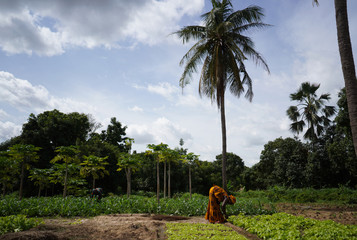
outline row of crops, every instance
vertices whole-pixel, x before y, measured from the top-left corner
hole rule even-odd
[[[265,215],[247,216],[243,214],[235,215],[229,217],[229,222],[244,229],[249,232],[256,235],[261,239],[308,240],[346,240],[357,239],[357,226],[340,224],[330,220],[321,221],[295,216],[285,213],[277,213],[270,215]],[[241,240],[246,238],[236,232],[231,228],[225,225],[219,224],[198,224],[176,223],[168,223],[166,233],[169,240],[207,239],[214,239]]]
[[[99,202],[86,197],[69,197],[65,198],[59,197],[52,197],[30,198],[19,200],[15,198],[4,198],[0,200],[0,216],[4,216],[22,214],[31,217],[41,217],[58,216],[67,217],[78,216],[87,217],[105,214],[132,213],[148,213],[187,216],[201,216],[205,214],[207,208],[208,198],[202,195],[194,194],[191,199],[186,195],[175,198],[165,198],[160,200],[159,205],[155,197],[131,196],[130,198],[117,196],[105,197]],[[236,215],[240,213],[244,213],[249,215],[266,214],[270,214],[275,212],[274,208],[267,210],[258,202],[253,202],[249,200],[241,200],[234,205],[227,208],[227,214]]]

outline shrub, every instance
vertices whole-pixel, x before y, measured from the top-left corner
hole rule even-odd
[[[42,219],[27,218],[25,215],[11,215],[4,217],[0,217],[0,235],[4,234],[8,232],[17,232],[27,230],[31,228],[35,227],[43,223]]]

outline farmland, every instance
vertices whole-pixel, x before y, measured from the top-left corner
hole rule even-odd
[[[25,215],[30,219],[34,219],[39,225],[33,228],[28,222],[29,230],[1,235],[0,239],[18,239],[22,237],[29,239],[165,239],[169,236],[168,229],[174,229],[173,233],[181,232],[187,238],[174,235],[170,239],[188,239],[186,235],[200,236],[201,224],[208,224],[204,218],[207,202],[207,196],[194,194],[190,200],[189,194],[183,194],[174,198],[162,198],[158,206],[155,198],[134,195],[129,198],[125,196],[106,196],[100,202],[94,201],[86,197],[55,197],[27,198],[20,200],[12,196],[7,196],[1,199],[0,212],[2,218],[7,218],[12,215],[21,216]],[[357,238],[357,206],[342,201],[338,202],[334,201],[318,200],[314,202],[270,201],[273,192],[277,193],[276,189],[272,191],[241,193],[238,202],[232,206],[228,206],[227,211],[230,216],[229,221],[226,226],[249,239],[269,239],[266,235],[267,228],[270,232],[276,231],[279,236],[285,236],[281,239],[289,239],[287,236],[303,232],[298,226],[307,226],[314,227],[315,231],[304,227],[305,234],[316,234],[316,230],[324,233],[323,237],[314,239],[328,239],[326,236],[333,236],[329,239],[352,239]],[[209,224],[211,233],[204,232],[212,237],[221,234],[227,234],[232,237],[226,239],[242,239],[220,228],[218,224]],[[279,221],[283,221],[268,225],[263,221]],[[273,226],[280,226],[279,230],[269,230]],[[255,230],[249,224],[260,227]],[[292,193],[284,192],[286,198]],[[291,229],[283,227],[287,225],[292,225]],[[191,224],[193,228],[188,228],[186,224]],[[342,191],[335,189],[328,192]],[[300,239],[298,235],[295,239]]]

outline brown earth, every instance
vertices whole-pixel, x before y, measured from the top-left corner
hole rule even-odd
[[[343,206],[328,205],[310,204],[288,204],[278,204],[276,210],[281,211],[297,216],[302,216],[314,219],[321,220],[332,220],[342,224],[357,225],[357,205]]]
[[[203,223],[209,223],[202,217],[187,217],[160,215],[136,214],[115,214],[113,215],[106,215],[89,218],[58,218],[44,219],[44,224],[30,230],[16,233],[10,233],[0,236],[0,240],[32,240],[36,239],[41,240],[92,240],[107,240],[122,239],[128,240],[133,239],[138,240],[163,239],[167,239],[165,232],[165,223],[170,222]],[[321,220],[325,220],[330,219],[340,223],[357,225],[357,206],[353,207],[320,206],[297,204],[279,204],[277,207],[279,211],[283,211],[294,215],[298,215]],[[244,230],[229,223],[225,224],[244,236],[249,239],[260,239],[256,236],[249,233]]]

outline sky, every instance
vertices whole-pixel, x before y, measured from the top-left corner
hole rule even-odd
[[[185,26],[202,24],[200,16],[211,9],[211,1],[205,0],[38,0],[0,0],[0,143],[21,134],[21,129],[31,113],[36,114],[55,109],[65,113],[77,112],[91,115],[103,128],[97,131],[105,130],[113,116],[126,127],[126,136],[134,139],[133,150],[146,151],[148,144],[166,143],[171,148],[179,147],[180,138],[184,140],[183,147],[200,156],[200,160],[214,161],[222,150],[220,113],[216,104],[206,97],[200,97],[198,93],[199,71],[183,90],[178,83],[184,68],[178,64],[194,42],[184,44],[172,33]],[[227,91],[226,100],[227,150],[241,157],[248,168],[257,163],[265,144],[280,137],[294,137],[289,130],[290,121],[286,115],[286,109],[295,103],[290,101],[289,95],[297,90],[303,82],[321,84],[317,94],[331,93],[330,105],[335,105],[338,98],[337,94],[344,85],[337,43],[335,16],[333,1],[320,1],[319,7],[313,6],[312,0],[232,0],[233,10],[240,10],[254,4],[264,8],[263,22],[272,26],[245,33],[254,40],[256,50],[265,58],[270,70],[270,74],[252,61],[246,61],[247,70],[253,80],[254,97],[252,103],[243,97],[239,98],[233,96]],[[357,26],[357,1],[348,1],[349,21],[353,50],[356,54]]]

